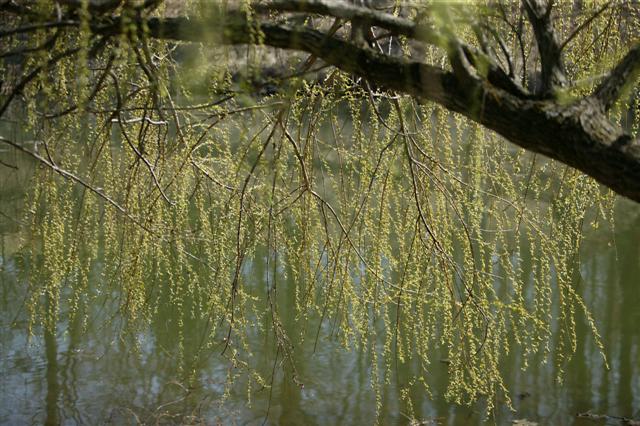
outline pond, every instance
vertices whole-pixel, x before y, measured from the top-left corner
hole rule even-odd
[[[603,231],[586,234],[580,258],[580,278],[576,285],[594,317],[604,343],[608,370],[585,322],[577,323],[578,343],[576,354],[564,367],[563,383],[558,383],[555,364],[538,358],[525,370],[518,350],[512,351],[502,367],[515,412],[498,400],[496,411],[487,418],[481,402],[470,407],[447,403],[443,393],[447,379],[447,359],[437,359],[432,366],[431,394],[406,386],[416,373],[410,362],[394,368],[378,396],[371,388],[371,353],[355,348],[346,351],[339,342],[327,339],[292,349],[296,360],[295,375],[274,353],[274,339],[256,331],[265,324],[255,324],[256,332],[247,331],[253,348],[263,348],[260,370],[272,373],[270,386],[247,388],[246,378],[222,356],[224,345],[203,345],[206,326],[197,320],[186,324],[169,308],[147,326],[130,333],[123,333],[123,321],[111,304],[119,295],[97,295],[85,322],[61,314],[55,335],[36,328],[29,335],[25,273],[29,263],[21,249],[20,224],[24,216],[23,201],[33,166],[15,153],[6,151],[1,159],[18,170],[0,164],[0,424],[249,424],[374,424],[379,403],[379,424],[435,424],[458,425],[490,423],[511,424],[519,418],[542,424],[622,424],[624,418],[640,420],[640,208],[622,199],[617,204],[615,236]],[[242,272],[252,287],[265,288],[268,275],[263,257],[258,254],[248,260]],[[293,284],[283,275],[280,279],[280,316],[284,329],[296,328],[296,318],[292,303],[285,303]],[[408,390],[414,417],[407,415],[400,393]],[[99,258],[89,281],[103,279]],[[237,376],[234,386],[227,386],[229,376]],[[90,281],[86,291],[94,291]]]

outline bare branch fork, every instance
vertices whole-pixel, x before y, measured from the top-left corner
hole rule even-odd
[[[522,0],[523,8],[534,34],[542,72],[540,87],[532,93],[521,87],[512,69],[505,71],[489,52],[464,43],[450,31],[430,25],[423,20],[416,21],[337,0],[280,0],[255,5],[254,15],[248,19],[246,12],[215,10],[208,16],[160,18],[145,18],[141,9],[136,22],[152,38],[212,44],[262,44],[273,47],[307,52],[342,71],[367,80],[378,87],[412,96],[422,101],[432,101],[461,114],[493,130],[520,147],[550,157],[582,171],[623,196],[640,202],[640,143],[607,117],[606,113],[634,82],[640,70],[640,45],[636,45],[607,75],[589,96],[566,103],[557,101],[557,92],[568,84],[562,51],[570,38],[561,44],[554,29],[552,1]],[[289,13],[313,14],[345,21],[355,20],[386,31],[390,34],[436,46],[447,53],[452,71],[406,57],[389,55],[343,38],[336,31],[324,32],[307,26],[291,25],[280,19],[272,18]],[[122,28],[120,16],[96,13],[91,23],[91,31],[104,37],[116,36]],[[19,13],[14,6],[4,8],[5,13]],[[71,10],[72,1],[58,2]]]

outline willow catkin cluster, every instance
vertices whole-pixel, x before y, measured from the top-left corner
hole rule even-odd
[[[277,93],[256,95],[267,84],[238,73],[239,63],[256,70],[265,51],[248,49],[244,59],[237,51],[196,49],[145,39],[143,34],[126,34],[106,47],[97,47],[87,33],[61,35],[65,41],[31,59],[35,64],[74,44],[84,53],[65,59],[28,88],[21,111],[25,133],[41,141],[40,151],[67,176],[50,167],[37,167],[30,192],[24,239],[31,263],[28,271],[30,326],[56,330],[63,318],[96,321],[94,306],[103,305],[105,321],[121,321],[121,332],[133,336],[170,316],[173,338],[156,336],[175,351],[186,380],[195,380],[195,371],[214,354],[230,366],[226,388],[243,385],[252,399],[253,390],[270,386],[271,366],[264,366],[261,342],[271,340],[275,357],[294,382],[305,382],[296,369],[297,357],[333,338],[347,350],[363,351],[370,363],[370,382],[381,410],[383,386],[391,381],[398,364],[413,366],[415,374],[400,391],[410,412],[409,389],[420,386],[430,393],[430,373],[444,359],[449,376],[445,396],[458,404],[485,398],[490,411],[498,396],[510,401],[500,366],[512,350],[522,354],[524,364],[553,356],[560,370],[576,350],[576,320],[584,316],[599,342],[595,322],[575,287],[584,223],[611,222],[612,197],[589,178],[556,163],[512,147],[490,131],[436,106],[380,92],[361,81],[331,69],[317,78],[282,80]],[[567,51],[571,76],[579,81],[593,75],[598,60],[615,61],[616,37],[600,37],[607,24],[597,20]],[[300,72],[300,64],[293,60],[288,73]]]

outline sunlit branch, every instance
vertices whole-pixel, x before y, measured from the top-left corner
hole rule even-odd
[[[553,25],[551,5],[545,6],[541,0],[524,0],[524,8],[533,27],[541,57],[543,90],[535,97],[527,93],[488,56],[477,48],[461,43],[450,30],[437,35],[436,41],[443,40],[453,65],[453,72],[431,64],[384,54],[312,28],[250,18],[245,12],[213,8],[210,15],[188,18],[136,18],[137,32],[149,38],[203,43],[211,46],[244,44],[261,45],[306,52],[353,76],[363,78],[377,87],[411,96],[421,101],[432,101],[467,117],[497,132],[519,146],[561,161],[588,174],[623,195],[640,202],[640,157],[631,138],[602,114],[618,99],[627,82],[631,80],[637,69],[639,50],[634,48],[598,88],[592,98],[578,99],[569,105],[558,103],[554,98],[554,88],[562,86],[566,79],[559,45]],[[345,3],[316,0],[302,4],[292,0],[257,7],[263,10],[302,11],[309,13],[322,13],[340,20],[355,16],[368,18],[385,29],[404,35],[418,37],[415,22],[373,10],[361,10]],[[121,31],[123,16],[102,17],[89,23],[91,31],[107,40]],[[145,68],[146,60],[138,61],[153,85],[153,71]],[[162,108],[156,101],[156,107],[161,115]],[[0,110],[3,114],[11,99]],[[619,172],[621,168],[627,172],[621,177]]]
[[[635,82],[640,71],[640,44],[636,44],[609,74],[605,78],[598,86],[595,90],[592,96],[597,100],[605,111],[609,110],[614,104],[623,94],[628,87]]]

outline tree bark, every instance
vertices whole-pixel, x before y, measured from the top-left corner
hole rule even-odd
[[[498,133],[516,145],[562,162],[585,173],[616,192],[640,203],[640,143],[607,117],[606,113],[635,79],[640,70],[640,45],[635,46],[596,88],[591,95],[568,103],[556,101],[556,91],[567,83],[562,58],[562,48],[554,31],[550,5],[544,6],[540,0],[522,0],[539,48],[543,83],[540,93],[528,93],[489,56],[475,47],[462,43],[450,31],[440,32],[431,26],[404,18],[338,1],[322,0],[283,0],[256,6],[255,15],[248,19],[245,11],[224,11],[217,9],[209,16],[162,18],[144,18],[141,9],[135,22],[151,38],[213,44],[261,44],[273,47],[307,52],[344,72],[366,79],[376,87],[412,96],[422,101],[432,101],[469,118]],[[437,46],[445,50],[451,63],[452,71],[405,57],[386,55],[365,46],[358,45],[331,33],[322,32],[307,26],[291,26],[273,17],[273,13],[291,13],[312,13],[343,20],[358,19],[394,34]],[[121,17],[99,15],[91,23],[91,31],[106,38],[117,34],[123,29]],[[0,6],[7,13],[19,13],[11,1]],[[52,17],[51,22],[61,19]]]
[[[305,51],[346,72],[364,78],[379,87],[413,96],[421,100],[433,101],[452,111],[459,113],[495,131],[513,143],[527,150],[545,155],[580,170],[621,195],[640,203],[640,143],[622,130],[605,116],[602,102],[608,102],[620,94],[616,91],[628,80],[620,77],[620,68],[629,69],[628,61],[636,68],[640,62],[635,48],[603,83],[609,96],[597,95],[606,92],[604,88],[597,90],[595,95],[567,104],[557,102],[554,98],[537,99],[509,92],[492,84],[489,80],[471,76],[462,81],[459,76],[435,66],[402,58],[385,56],[334,37],[327,37],[321,32],[306,28],[295,28],[280,24],[263,23],[260,27],[263,36],[262,43],[273,47]],[[203,23],[174,18],[150,20],[149,25],[151,35],[155,38],[207,42],[198,29],[207,26]],[[247,24],[237,17],[227,20],[224,29],[225,37],[220,42],[231,44],[253,43]]]

